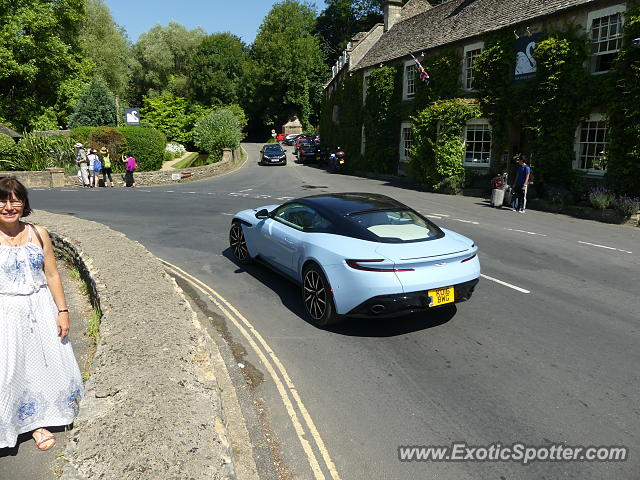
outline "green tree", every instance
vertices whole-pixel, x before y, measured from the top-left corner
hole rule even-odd
[[[293,0],[284,0],[274,5],[263,21],[251,50],[251,61],[247,62],[245,84],[248,88],[244,93],[251,121],[260,123],[259,129],[266,130],[283,125],[293,114],[297,115],[305,127],[309,127],[310,123],[316,123],[322,92],[323,81],[326,77],[326,69],[318,40],[312,33],[315,23],[315,12],[310,5]]]
[[[116,113],[115,98],[106,85],[99,77],[94,77],[91,83],[84,93],[80,95],[73,113],[70,117],[68,123],[70,128],[82,126],[114,126],[116,123]]]
[[[194,130],[194,140],[196,145],[202,150],[210,153],[218,162],[222,157],[222,150],[225,148],[238,148],[242,135],[239,120],[231,109],[221,108],[214,111],[199,121]]]
[[[131,71],[131,85],[129,99],[132,104],[139,104],[145,95],[151,97],[167,91],[177,96],[186,97],[188,88],[188,75],[187,60],[191,54],[200,44],[207,34],[200,28],[188,30],[182,25],[176,22],[170,22],[168,26],[156,25],[147,32],[142,34],[132,48]]]
[[[372,26],[383,20],[382,10],[383,0],[326,0],[327,7],[319,14],[314,31],[321,41],[322,48],[326,54],[328,64],[333,65],[351,39],[357,32],[370,30]]]
[[[128,64],[130,53],[130,46],[124,28],[115,23],[108,7],[103,0],[86,0],[86,14],[80,35],[82,46],[86,56],[92,60],[95,65],[92,73],[103,78],[106,84],[113,93],[122,97],[126,94],[129,78],[129,71]]]
[[[169,92],[163,94],[155,97],[145,97],[141,115],[145,122],[156,128],[165,134],[168,140],[183,143],[190,143],[192,140],[192,130],[196,119],[190,111],[190,107],[188,101],[182,97],[177,97]],[[201,112],[197,112],[195,116],[199,116]]]
[[[206,37],[190,56],[187,63],[187,68],[189,79],[189,90],[190,98],[204,105],[220,105],[238,102],[239,87],[242,80],[243,67],[245,52],[245,47],[240,38],[230,33],[218,33]]]
[[[86,79],[85,68],[89,66],[83,57],[80,45],[79,34],[85,10],[85,0],[0,0],[0,100],[0,110],[4,118],[16,129],[24,129],[41,120],[41,116],[50,117],[53,112],[54,121],[60,122],[66,117],[71,95],[77,91],[77,86]]]

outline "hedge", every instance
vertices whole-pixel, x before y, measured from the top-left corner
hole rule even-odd
[[[83,143],[84,147],[99,149],[104,146],[108,148],[115,165],[121,154],[131,153],[136,159],[141,171],[148,171],[159,170],[162,166],[164,159],[164,153],[166,145],[166,136],[155,128],[141,127],[79,127],[71,130],[70,135],[74,140]]]

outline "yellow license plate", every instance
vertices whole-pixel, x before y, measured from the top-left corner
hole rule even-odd
[[[451,287],[447,287],[431,290],[428,291],[428,296],[432,299],[429,307],[433,307],[445,304],[454,302],[454,287],[450,286]]]

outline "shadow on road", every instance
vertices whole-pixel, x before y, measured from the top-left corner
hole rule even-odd
[[[395,318],[347,318],[344,322],[326,329],[339,335],[367,337],[391,337],[421,330],[437,327],[448,322],[455,316],[457,309],[455,305]],[[238,264],[229,247],[221,254],[239,268],[234,273],[248,273],[278,295],[283,306],[303,321],[310,323],[307,318],[301,297],[299,285],[275,272],[265,265],[257,262],[246,265]]]

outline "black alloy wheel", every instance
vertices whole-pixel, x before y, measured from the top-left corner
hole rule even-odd
[[[229,235],[229,240],[230,246],[235,257],[241,264],[246,264],[251,262],[241,224],[239,221],[233,221]]]
[[[317,265],[313,264],[306,267],[303,272],[303,278],[302,293],[304,306],[308,316],[313,324],[319,327],[326,327],[335,324],[341,320],[340,316],[336,314],[333,298],[330,285],[321,269]]]

